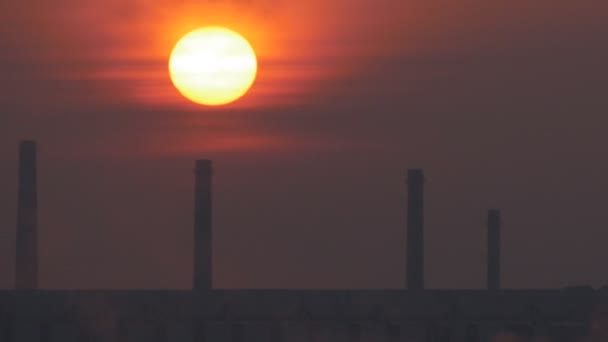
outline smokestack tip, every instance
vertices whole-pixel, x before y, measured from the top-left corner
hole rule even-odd
[[[195,163],[195,171],[198,172],[211,172],[212,166],[212,161],[210,160],[196,160]]]
[[[24,140],[20,142],[20,149],[25,150],[35,150],[36,148],[36,142],[33,140]]]
[[[422,181],[424,177],[423,176],[423,170],[419,168],[414,168],[416,169],[408,169],[407,177],[408,181],[413,182]]]
[[[488,211],[488,215],[493,216],[499,216],[500,214],[500,209],[489,209]]]
[[[496,222],[500,222],[500,210],[498,209],[489,209],[488,212],[488,222],[491,223]]]

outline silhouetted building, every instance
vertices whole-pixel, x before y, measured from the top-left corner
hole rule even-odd
[[[419,290],[424,289],[424,243],[423,220],[423,185],[424,179],[422,169],[409,169],[407,177],[408,190],[407,203],[407,279],[406,281],[408,290]]]
[[[15,273],[15,283],[16,289],[34,289],[38,288],[38,281],[37,222],[37,193],[36,170],[36,143],[32,141],[22,141],[19,147],[18,203],[17,212],[17,216]]]
[[[194,279],[193,290],[210,290],[212,287],[212,216],[212,164],[210,160],[197,160],[195,164],[194,214],[194,258],[193,262],[194,270],[193,275]]]
[[[500,210],[493,209],[488,211],[487,224],[487,288],[490,290],[496,290],[500,288]]]

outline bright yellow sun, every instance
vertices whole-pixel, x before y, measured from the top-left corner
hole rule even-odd
[[[246,39],[234,31],[221,27],[207,27],[191,31],[179,40],[173,49],[169,61],[169,71],[171,79],[174,85],[181,94],[195,103],[206,105],[222,105],[235,101],[246,93],[252,85],[255,79],[257,71],[257,59],[253,49]]]

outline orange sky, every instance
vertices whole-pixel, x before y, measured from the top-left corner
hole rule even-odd
[[[118,87],[118,98],[128,97],[117,101],[128,101],[140,104],[177,106],[189,104],[173,91],[166,72],[166,60],[173,45],[182,35],[195,28],[208,25],[223,25],[239,31],[250,40],[259,57],[260,69],[258,79],[250,95],[235,106],[264,106],[295,101],[300,103],[309,100],[305,95],[324,81],[346,72],[351,61],[345,62],[343,56],[349,52],[348,37],[370,34],[376,29],[371,25],[354,26],[348,11],[344,11],[343,6],[330,5],[322,1],[311,1],[300,4],[275,3],[271,1],[248,2],[152,1],[108,1],[103,3],[95,1],[65,1],[63,5],[40,3],[19,6],[21,11],[27,12],[35,6],[38,10],[34,13],[29,13],[12,27],[14,43],[29,57],[53,65],[52,70],[42,70],[42,77],[110,82]],[[30,31],[30,37],[19,34],[20,29]],[[353,54],[349,60],[358,58]],[[351,9],[358,10],[350,4]]]
[[[514,31],[525,31],[530,44],[543,40],[544,32],[558,30],[577,11],[590,22],[601,23],[602,15],[590,5],[579,5],[573,10],[570,2],[554,1],[549,12],[546,7],[522,3],[469,0],[453,4],[446,1],[436,1],[431,4],[388,0],[372,1],[327,1],[315,0],[292,3],[281,1],[141,1],[134,0],[84,1],[62,0],[55,2],[28,0],[20,2],[10,1],[4,4],[3,24],[11,56],[39,61],[41,70],[26,70],[33,78],[90,81],[91,90],[102,88],[99,103],[107,105],[109,101],[157,106],[161,105],[191,108],[172,88],[166,72],[166,61],[173,44],[186,32],[204,25],[225,25],[242,33],[251,41],[259,56],[260,70],[256,84],[249,95],[232,107],[258,107],[299,104],[310,101],[316,95],[332,91],[333,81],[365,72],[375,58],[390,55],[433,55],[460,49],[464,52],[480,43],[487,44],[491,53],[501,53]],[[45,100],[45,94],[36,94],[40,102],[55,100],[53,96]],[[115,91],[108,98],[106,84]]]
[[[74,97],[73,102],[95,103],[103,106],[132,104],[197,110],[171,87],[166,68],[168,55],[173,45],[182,35],[195,28],[207,25],[224,25],[239,31],[251,41],[259,57],[260,68],[257,80],[249,95],[231,106],[239,108],[264,108],[309,103],[319,96],[339,92],[335,85],[340,80],[366,73],[378,63],[377,59],[397,55],[407,57],[448,55],[475,49],[481,44],[487,46],[489,54],[500,54],[509,49],[509,41],[513,35],[523,32],[517,39],[527,41],[531,48],[545,40],[547,31],[557,35],[566,22],[584,16],[589,25],[601,25],[603,15],[595,9],[592,0],[581,1],[574,9],[568,1],[553,1],[550,10],[545,6],[506,1],[489,3],[477,0],[462,1],[455,5],[445,0],[430,3],[383,0],[376,1],[314,0],[292,3],[281,1],[179,1],[109,0],[104,2],[89,0],[62,0],[51,2],[40,0],[4,1],[1,17],[4,37],[1,41],[9,53],[3,57],[11,64],[29,63],[19,70],[28,74],[15,87],[28,87],[36,99],[34,104],[44,108],[56,102],[58,96],[26,83],[28,79],[44,81],[76,81],[82,93]]]

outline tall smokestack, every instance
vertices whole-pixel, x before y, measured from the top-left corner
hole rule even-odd
[[[212,210],[211,200],[212,192],[212,162],[209,160],[197,160],[195,164],[194,214],[194,260],[193,264],[194,268],[194,285],[193,283],[194,290],[210,290],[212,287],[212,218],[211,220]]]
[[[37,192],[36,169],[36,143],[33,141],[21,141],[19,148],[18,202],[17,213],[16,248],[15,283],[16,289],[38,289],[38,262],[37,239]]]
[[[488,211],[487,224],[487,288],[490,290],[495,290],[500,288],[500,214],[500,210],[493,209]]]
[[[420,290],[424,289],[424,249],[423,226],[423,185],[424,179],[422,169],[409,169],[407,177],[408,190],[407,207],[407,277],[406,281],[408,290]]]

